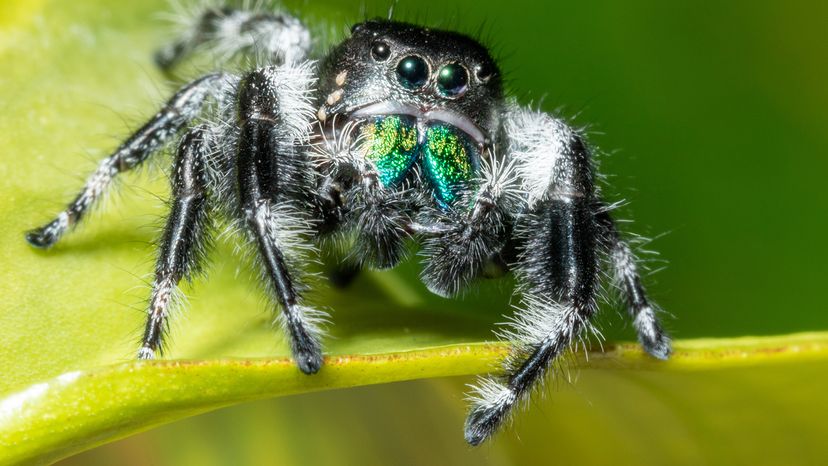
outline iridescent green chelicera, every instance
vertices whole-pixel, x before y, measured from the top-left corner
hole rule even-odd
[[[475,167],[472,162],[468,137],[454,127],[444,124],[435,124],[428,128],[426,134],[426,141],[422,149],[423,165],[438,201],[445,206],[451,205],[459,196],[461,189],[473,179]]]
[[[390,187],[401,181],[415,161],[417,154],[417,132],[415,120],[397,116],[377,117],[362,127],[362,134],[366,142],[366,148],[365,157],[374,164],[379,174],[380,180],[383,186]]]
[[[382,184],[386,187],[394,186],[404,178],[419,156],[422,160],[422,168],[432,188],[434,196],[443,209],[457,201],[461,191],[474,177],[475,168],[471,144],[468,137],[456,128],[444,123],[434,123],[426,129],[424,143],[418,144],[418,131],[415,118],[393,115],[375,118],[363,126],[361,132],[365,142],[365,157],[375,166]]]

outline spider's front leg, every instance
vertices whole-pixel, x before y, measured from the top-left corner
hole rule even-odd
[[[484,379],[476,388],[466,426],[466,440],[473,445],[479,444],[491,435],[509,414],[519,400],[526,396],[558,357],[590,326],[589,322],[596,311],[596,291],[598,284],[598,229],[592,210],[593,186],[589,155],[577,135],[562,123],[544,114],[530,111],[518,111],[508,116],[505,132],[509,138],[509,156],[515,160],[527,200],[527,208],[517,221],[515,234],[523,244],[519,259],[515,267],[523,294],[522,305],[505,336],[516,344],[506,364],[506,375],[497,379]]]
[[[204,257],[209,221],[207,201],[207,182],[205,170],[206,159],[212,151],[211,132],[207,126],[203,125],[191,130],[183,137],[176,155],[172,176],[172,191],[173,197],[170,213],[161,239],[154,280],[149,306],[146,327],[138,355],[139,359],[153,359],[156,352],[163,352],[163,338],[167,325],[169,310],[173,300],[176,286],[182,278],[189,278],[199,269]]]
[[[506,363],[506,376],[484,379],[476,389],[466,426],[466,440],[475,446],[490,436],[510,413],[516,403],[527,395],[559,356],[591,326],[590,320],[595,313],[599,271],[598,252],[609,252],[644,348],[654,356],[663,359],[669,355],[670,343],[660,326],[642,286],[629,247],[622,241],[606,208],[595,192],[590,156],[580,136],[563,122],[543,113],[518,109],[506,114],[505,128],[509,155],[515,162],[526,199],[526,209],[517,220],[514,236],[523,248],[515,268],[523,291],[522,306],[504,336],[516,344]]]
[[[317,373],[323,363],[318,324],[323,317],[320,312],[302,305],[298,279],[297,261],[291,259],[292,248],[298,247],[294,242],[308,239],[302,237],[302,215],[294,205],[312,168],[301,159],[296,149],[297,143],[307,139],[307,132],[312,113],[308,98],[308,90],[313,82],[309,66],[298,67],[285,66],[263,68],[248,75],[240,84],[239,93],[238,191],[242,214],[248,230],[256,246],[265,276],[275,297],[282,309],[281,321],[290,338],[293,356],[300,369],[307,374]]]

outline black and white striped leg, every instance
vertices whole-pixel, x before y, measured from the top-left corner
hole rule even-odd
[[[272,122],[261,120],[253,120],[243,125],[239,156],[240,189],[247,226],[255,241],[261,262],[274,294],[282,309],[282,323],[290,338],[292,354],[300,370],[308,374],[316,373],[322,365],[322,354],[317,325],[319,317],[317,312],[300,304],[300,298],[293,274],[289,270],[287,260],[280,246],[280,229],[285,222],[275,204],[267,193],[269,186],[279,186],[279,181],[274,179],[275,167],[269,166],[278,157],[269,145]]]
[[[210,151],[210,132],[206,126],[200,126],[191,130],[183,137],[177,152],[172,175],[172,200],[171,209],[161,238],[152,291],[149,304],[147,322],[138,359],[152,359],[157,353],[163,352],[163,338],[166,331],[170,308],[178,282],[183,278],[189,278],[199,269],[204,257],[209,221],[207,203],[207,181],[205,171],[205,161]]]
[[[47,248],[53,246],[70,228],[78,223],[90,209],[106,192],[117,175],[141,165],[147,158],[175,136],[198,115],[206,99],[220,92],[227,79],[223,74],[211,74],[203,77],[181,88],[164,106],[157,114],[131,136],[112,154],[101,162],[96,170],[89,178],[81,191],[72,202],[49,223],[26,233],[25,238],[33,247]]]
[[[616,284],[622,291],[626,299],[628,309],[638,335],[638,339],[643,348],[652,356],[659,359],[667,359],[671,352],[671,342],[670,338],[661,325],[657,316],[655,307],[651,304],[643,287],[634,256],[629,246],[622,238],[610,213],[605,206],[600,206],[596,218],[601,231],[601,237],[604,247],[608,251],[614,270]]]
[[[598,242],[598,227],[592,210],[594,190],[590,155],[579,135],[564,123],[550,115],[526,109],[515,108],[504,114],[504,131],[507,141],[508,157],[514,161],[517,174],[526,196],[524,212],[517,218],[513,236],[518,242],[520,253],[514,268],[523,292],[520,308],[501,337],[513,343],[513,351],[507,359],[504,376],[483,379],[472,395],[465,431],[466,441],[477,446],[495,432],[522,398],[526,397],[560,356],[591,327],[591,319],[595,313],[599,270],[597,254]]]
[[[226,6],[222,7],[210,7],[193,12],[181,12],[183,22],[187,24],[181,36],[155,53],[156,64],[165,72],[169,72],[190,55],[199,50],[205,51],[221,62],[229,60],[239,53],[262,53],[268,64],[294,63],[306,59],[312,45],[309,31],[298,19],[284,12],[270,11],[263,8],[242,9]]]
[[[278,88],[273,92],[261,92],[273,84],[269,72],[265,70],[252,73],[242,83],[239,94],[240,104],[240,134],[238,154],[238,182],[239,196],[246,225],[254,241],[267,279],[271,289],[282,310],[281,321],[290,338],[292,354],[300,370],[308,375],[318,372],[322,363],[322,355],[319,324],[322,319],[322,313],[301,304],[295,269],[291,269],[287,255],[290,247],[286,239],[299,220],[289,214],[289,208],[280,200],[289,189],[296,189],[291,174],[300,170],[290,165],[295,164],[291,139],[285,142],[285,122],[279,108],[286,103],[278,101]]]
[[[277,238],[279,233],[275,230],[280,222],[274,205],[268,200],[260,198],[244,207],[248,225],[257,245],[259,256],[276,298],[282,309],[282,323],[290,338],[291,350],[295,361],[301,371],[307,374],[317,373],[322,364],[322,352],[318,324],[322,317],[320,313],[308,307],[300,305],[300,298],[294,278],[289,269],[286,258],[279,246]]]
[[[492,434],[509,414],[519,400],[526,396],[554,362],[590,325],[589,321],[596,311],[596,292],[598,269],[595,251],[596,243],[596,228],[588,201],[584,197],[559,196],[553,198],[534,209],[526,227],[527,243],[517,270],[526,284],[523,308],[514,319],[512,329],[506,336],[517,345],[507,364],[507,375],[501,379],[486,379],[476,388],[465,430],[466,440],[473,445],[478,445]]]

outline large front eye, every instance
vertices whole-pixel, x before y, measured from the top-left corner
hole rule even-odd
[[[469,76],[465,68],[462,65],[455,63],[444,65],[439,71],[437,81],[437,87],[441,94],[448,97],[454,97],[460,95],[466,90]]]
[[[428,79],[429,73],[428,65],[423,58],[414,55],[403,58],[399,63],[396,70],[399,82],[405,87],[409,89],[414,89],[422,87]]]

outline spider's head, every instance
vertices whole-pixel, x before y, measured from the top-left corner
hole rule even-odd
[[[443,209],[453,207],[479,176],[483,158],[491,153],[497,131],[503,96],[501,77],[496,64],[485,47],[469,37],[453,32],[433,30],[399,22],[372,20],[353,26],[351,36],[333,50],[321,66],[319,119],[335,127],[352,122],[359,128],[358,153],[373,166],[382,184],[387,188],[405,185],[404,181],[425,182],[438,205]]]
[[[443,121],[465,132],[481,145],[488,142],[496,130],[498,122],[497,116],[503,93],[499,69],[486,48],[478,42],[462,34],[425,28],[405,23],[381,20],[371,20],[353,26],[351,35],[331,52],[323,64],[320,85],[322,100],[319,115],[323,120],[338,115],[355,118],[395,114],[416,117],[421,123],[429,121]]]

